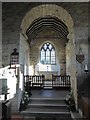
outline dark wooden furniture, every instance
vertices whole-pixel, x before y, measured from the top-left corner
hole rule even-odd
[[[31,88],[35,87],[39,87],[43,88],[44,84],[44,83],[45,76],[43,75],[35,75],[31,76],[27,75],[25,76],[24,77],[24,82],[25,86],[27,86]]]
[[[60,87],[58,88],[62,87],[60,88],[64,87],[63,88],[69,87],[69,89],[71,84],[70,81],[70,76],[68,75],[63,75],[65,76],[59,75],[52,75],[52,85],[53,89],[55,87]]]
[[[82,99],[82,106],[83,116],[89,120],[90,120],[90,98],[86,97],[83,96]]]

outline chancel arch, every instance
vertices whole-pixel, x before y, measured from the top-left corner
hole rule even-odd
[[[23,35],[25,40],[28,41],[28,42],[30,46],[30,68],[32,68],[32,74],[40,74],[40,72],[36,70],[38,69],[37,65],[39,64],[39,57],[40,51],[39,53],[39,48],[43,42],[47,41],[48,38],[50,42],[54,43],[57,49],[57,54],[56,54],[58,66],[59,63],[60,71],[58,68],[58,74],[65,74],[67,73],[72,76],[71,77],[72,81],[71,82],[71,87],[73,88],[75,96],[76,96],[77,93],[76,92],[77,83],[76,78],[76,70],[75,53],[75,45],[74,32],[74,28],[73,30],[74,24],[72,18],[68,12],[63,8],[57,5],[53,4],[42,4],[44,5],[40,5],[33,8],[29,11],[26,14],[22,21],[21,26],[21,35]],[[69,63],[73,63],[71,67]],[[71,51],[69,54],[68,51]],[[63,48],[62,50],[59,48]],[[77,97],[76,100],[77,102]],[[62,41],[62,45],[61,43]],[[36,51],[38,52],[35,52]],[[73,83],[75,84],[72,84]]]

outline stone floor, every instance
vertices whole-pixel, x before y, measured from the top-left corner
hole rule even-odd
[[[42,99],[47,98],[65,98],[66,96],[69,92],[69,90],[64,90],[50,89],[40,89],[42,90],[35,89],[37,90],[31,90],[32,95],[31,98],[44,98]]]

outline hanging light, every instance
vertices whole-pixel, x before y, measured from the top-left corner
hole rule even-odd
[[[18,53],[16,48],[14,48],[13,51],[10,56],[10,68],[16,68],[16,65],[20,64],[19,63],[19,53]]]

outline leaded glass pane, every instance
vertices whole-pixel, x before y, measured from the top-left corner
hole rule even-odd
[[[47,45],[45,43],[44,47],[45,51],[47,49]]]
[[[51,55],[51,56],[55,56],[55,52],[52,48]]]
[[[51,57],[51,62],[54,62],[55,64],[55,57]]]
[[[48,48],[46,52],[46,57],[49,56],[50,58],[50,50]]]
[[[50,57],[46,57],[46,64],[50,64]]]
[[[41,57],[41,63],[44,64],[45,62],[45,57]]]
[[[41,53],[41,57],[44,56],[45,56],[45,51],[42,50]]]
[[[50,51],[52,49],[52,45],[50,43],[49,47]]]

